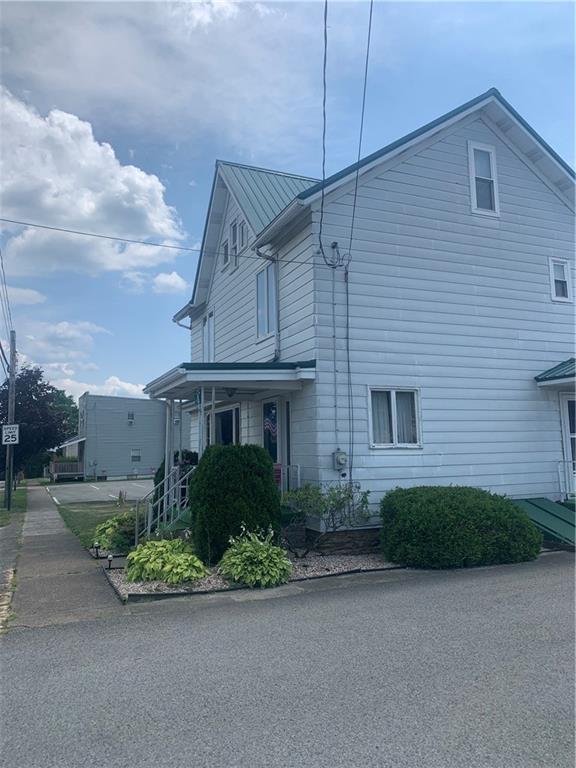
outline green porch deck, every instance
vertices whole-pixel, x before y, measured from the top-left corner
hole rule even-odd
[[[545,498],[530,498],[528,499],[514,500],[515,504],[522,510],[547,537],[573,546],[575,542],[575,509]]]

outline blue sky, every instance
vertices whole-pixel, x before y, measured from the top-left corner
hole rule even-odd
[[[196,246],[201,238],[216,157],[315,176],[320,175],[322,3],[223,2],[162,3],[2,3],[2,217],[167,243]],[[170,320],[189,297],[196,267],[195,254],[131,246],[4,225],[2,239],[21,359],[42,365],[51,381],[77,396],[85,391],[126,395],[189,356],[189,335]],[[375,2],[363,155],[369,153],[494,86],[568,162],[574,162],[574,11],[572,3]],[[331,3],[329,13],[328,125],[328,173],[336,171],[355,160],[368,3]]]

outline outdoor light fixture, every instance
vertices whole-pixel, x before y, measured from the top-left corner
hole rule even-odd
[[[95,541],[93,545],[94,551],[95,549],[95,553],[97,560],[99,557],[99,553],[100,543],[97,541]]]
[[[108,554],[108,569],[110,570],[112,565],[113,557],[113,555],[112,554]]]

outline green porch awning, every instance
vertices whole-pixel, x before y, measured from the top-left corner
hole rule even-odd
[[[540,386],[554,384],[569,384],[571,380],[576,380],[576,358],[572,357],[541,373],[534,377],[536,381]]]

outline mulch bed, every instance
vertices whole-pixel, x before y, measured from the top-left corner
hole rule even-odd
[[[169,585],[161,581],[139,582],[127,582],[123,568],[105,568],[104,571],[112,587],[121,601],[126,602],[160,599],[185,595],[213,593],[249,588],[228,582],[218,573],[216,568],[212,569],[209,575],[197,581],[174,586]],[[294,568],[288,582],[294,582],[345,574],[394,569],[401,567],[384,560],[381,556],[376,554],[356,555],[323,555],[316,553],[310,553],[304,558],[293,560]]]

